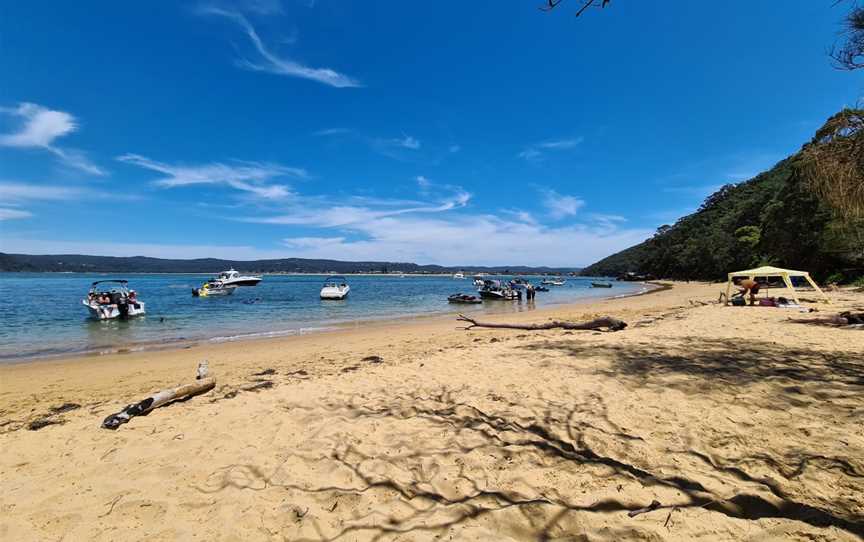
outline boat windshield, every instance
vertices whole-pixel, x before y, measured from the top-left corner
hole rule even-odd
[[[91,284],[90,293],[108,293],[117,292],[125,295],[129,292],[127,287],[128,281],[124,280],[102,280],[100,281],[96,281]]]
[[[331,276],[326,279],[324,283],[324,287],[343,287],[347,285],[347,280],[342,276]]]

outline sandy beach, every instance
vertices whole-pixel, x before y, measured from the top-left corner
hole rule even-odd
[[[864,534],[864,331],[806,322],[864,305],[864,294],[847,291],[829,293],[834,305],[807,303],[820,311],[813,314],[774,308],[732,308],[714,304],[722,284],[678,283],[671,289],[647,295],[488,318],[498,322],[584,321],[607,314],[630,324],[622,332],[461,329],[453,315],[373,324],[311,335],[0,366],[0,539],[11,540],[859,540]],[[103,418],[157,390],[193,380],[198,362],[206,359],[218,381],[215,390],[135,418],[115,431],[99,428]],[[26,425],[46,418],[59,422],[31,432]],[[52,410],[69,402],[81,407],[54,414]]]

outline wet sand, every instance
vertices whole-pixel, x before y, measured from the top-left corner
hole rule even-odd
[[[650,295],[488,318],[499,322],[541,322],[551,318],[583,321],[608,314],[631,324],[621,332],[570,331],[462,330],[452,316],[369,324],[332,333],[0,366],[0,538],[7,540],[543,540],[564,539],[611,540],[857,540],[864,535],[864,332],[803,322],[848,308],[864,309],[864,294],[849,292],[830,293],[835,305],[810,304],[821,312],[806,314],[775,308],[738,308],[699,304],[716,300],[723,286],[691,283]],[[156,410],[113,431],[98,428],[103,418],[153,391],[193,380],[198,361],[208,359],[218,385],[209,393]],[[30,432],[26,424],[44,417],[61,423]],[[80,408],[49,416],[51,408],[75,402]],[[658,508],[630,517],[656,500]]]

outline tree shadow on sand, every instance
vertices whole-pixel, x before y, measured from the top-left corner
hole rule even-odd
[[[818,527],[833,527],[864,537],[864,517],[842,510],[841,506],[821,507],[791,498],[774,479],[749,474],[741,466],[717,463],[716,459],[693,452],[685,452],[711,473],[701,480],[673,471],[674,465],[653,465],[638,452],[644,440],[609,421],[602,398],[592,397],[589,402],[568,396],[558,400],[509,401],[496,395],[494,408],[481,408],[462,398],[472,396],[468,390],[443,390],[426,394],[413,392],[395,397],[391,389],[371,397],[335,398],[327,404],[314,406],[294,405],[286,409],[294,416],[305,414],[310,424],[308,455],[298,451],[285,452],[276,468],[266,469],[252,465],[230,465],[215,471],[199,491],[213,494],[230,488],[259,491],[273,490],[308,496],[353,497],[388,503],[386,513],[367,505],[367,511],[331,522],[335,504],[309,515],[316,535],[293,533],[290,539],[329,540],[358,537],[378,540],[412,533],[443,534],[468,521],[493,514],[497,521],[504,521],[499,513],[515,512],[520,539],[549,540],[578,532],[583,528],[576,514],[621,512],[621,538],[645,525],[629,524],[626,512],[634,513],[647,506],[653,494],[663,502],[651,511],[670,515],[674,509],[705,509],[738,519],[785,518]],[[375,444],[358,441],[366,426],[389,435]],[[588,434],[600,434],[615,447],[593,447]],[[706,487],[708,478],[722,481],[723,494]],[[305,470],[316,470],[313,481],[333,481],[319,485],[303,480]],[[580,484],[601,495],[617,494],[596,499],[579,491]],[[862,476],[855,466],[846,464],[849,476]],[[554,482],[543,483],[544,477],[536,473],[554,473]],[[334,421],[350,432],[333,432]]]
[[[740,341],[694,337],[683,337],[676,341],[670,340],[663,346],[640,344],[589,344],[572,341],[548,341],[523,345],[521,349],[536,353],[560,352],[575,358],[604,357],[610,359],[611,366],[597,371],[617,379],[625,379],[640,386],[649,385],[677,388],[687,392],[700,392],[712,389],[731,388],[769,382],[786,386],[793,393],[805,386],[820,399],[819,392],[845,391],[859,396],[864,383],[864,357],[847,352],[792,348],[770,341]],[[674,377],[693,377],[684,379]]]

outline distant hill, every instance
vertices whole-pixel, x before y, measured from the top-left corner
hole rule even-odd
[[[673,225],[662,226],[651,239],[603,259],[583,269],[582,275],[616,276],[628,272],[651,275],[660,278],[706,280],[723,279],[728,272],[766,264],[809,271],[819,279],[848,280],[864,274],[864,221],[841,219],[836,207],[829,206],[823,198],[816,195],[802,170],[806,145],[802,151],[778,163],[771,169],[746,182],[725,186],[707,198],[696,212],[680,219]],[[861,118],[862,110],[845,110],[831,119],[826,127],[843,115]],[[861,138],[863,133],[842,132],[842,138]],[[824,127],[809,145],[822,144]],[[862,157],[843,156],[843,162],[861,161]],[[826,185],[834,181],[828,177]]]
[[[450,267],[400,262],[350,262],[342,261],[292,258],[248,261],[236,261],[206,258],[185,260],[142,257],[121,257],[78,255],[36,255],[0,253],[0,272],[84,272],[121,273],[213,273],[232,268],[245,272],[266,273],[338,273],[342,274],[359,273],[385,273],[400,272],[416,274],[451,273],[462,271],[469,273],[524,273],[550,274],[578,272],[580,268],[562,268],[511,266],[492,267],[478,266]]]

